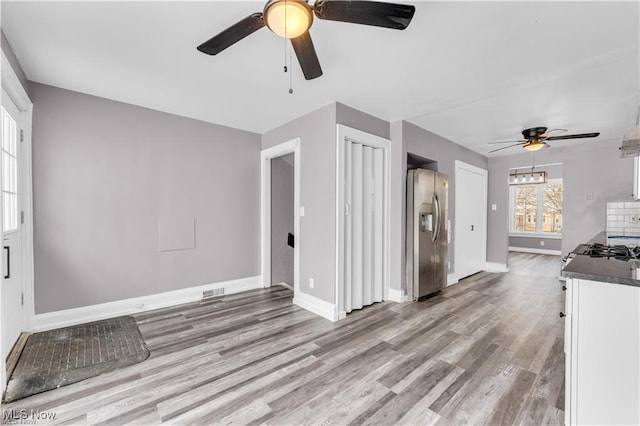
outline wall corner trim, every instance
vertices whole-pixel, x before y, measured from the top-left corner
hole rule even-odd
[[[156,294],[70,309],[34,315],[31,324],[31,331],[37,332],[120,316],[133,314],[176,305],[198,301],[202,299],[203,291],[224,288],[224,295],[236,293],[253,289],[263,288],[262,277],[260,275],[250,277],[187,288]]]
[[[339,314],[334,304],[327,302],[316,297],[302,292],[301,290],[294,293],[293,303],[298,306],[309,311],[330,321],[335,322],[339,320]]]
[[[504,273],[509,272],[509,269],[507,265],[503,263],[486,262],[483,270],[486,272],[497,273]]]
[[[399,303],[403,303],[403,302],[407,301],[406,296],[404,295],[402,290],[389,288],[388,296],[388,300],[391,301]]]
[[[447,283],[445,287],[447,287],[458,283],[459,281],[459,280],[455,273],[449,273],[447,277]]]
[[[536,254],[554,255],[559,256],[561,255],[561,251],[559,250],[541,249],[533,248],[515,247],[509,246],[508,249],[509,251],[525,253]]]

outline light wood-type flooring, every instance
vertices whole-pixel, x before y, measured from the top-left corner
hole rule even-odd
[[[417,303],[381,303],[353,313],[344,320],[333,324],[292,304],[292,291],[278,286],[135,315],[152,355],[142,363],[2,406],[6,409],[56,412],[56,423],[77,424],[273,424],[367,424],[371,425],[472,424],[563,424],[564,384],[563,324],[558,315],[563,304],[558,257],[512,253],[509,274],[480,273],[442,291],[439,295]]]

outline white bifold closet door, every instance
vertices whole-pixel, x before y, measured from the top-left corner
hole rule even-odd
[[[383,244],[384,218],[384,150],[352,142],[347,141],[345,160],[345,201],[348,211],[345,221],[344,309],[347,313],[383,300],[384,271]]]

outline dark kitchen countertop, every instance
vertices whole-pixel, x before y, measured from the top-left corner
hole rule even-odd
[[[628,261],[623,261],[615,259],[599,258],[586,255],[576,255],[564,268],[561,275],[568,278],[574,278],[640,287],[640,261],[636,260]],[[590,244],[598,243],[605,244],[612,244],[611,240],[608,241],[606,232],[601,232],[588,242]]]

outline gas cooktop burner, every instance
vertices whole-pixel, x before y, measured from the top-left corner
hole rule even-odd
[[[611,258],[623,261],[640,258],[640,250],[636,247],[632,248],[622,245],[615,245],[611,246],[597,243],[580,247],[582,252],[576,254],[587,255],[591,257],[602,258]]]

